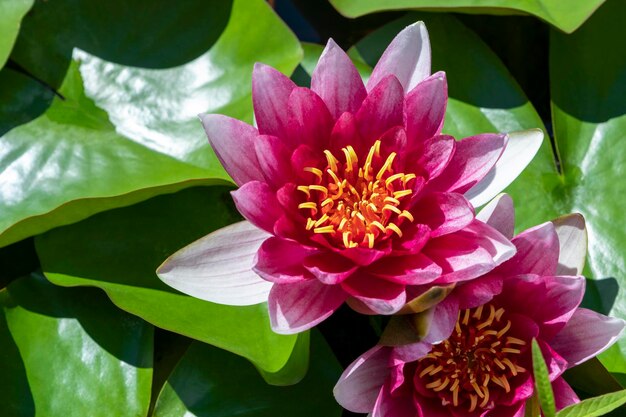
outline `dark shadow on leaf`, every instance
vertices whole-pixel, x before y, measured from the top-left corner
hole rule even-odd
[[[603,314],[608,315],[614,305],[619,289],[619,285],[616,279],[612,277],[600,279],[587,279],[585,294],[581,306],[587,308],[588,308]]]

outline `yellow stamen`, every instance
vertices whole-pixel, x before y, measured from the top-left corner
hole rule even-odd
[[[311,185],[308,187],[310,190],[314,190],[319,191],[325,194],[325,195],[328,194],[328,190],[326,187],[319,185]]]
[[[304,171],[309,172],[315,175],[319,178],[321,179],[323,175],[323,173],[320,169],[313,167],[306,167],[305,166]]]
[[[477,396],[473,394],[469,394],[470,396],[470,400],[471,404],[470,405],[469,412],[473,412],[476,409],[478,397]]]
[[[330,226],[326,226],[317,228],[314,229],[314,233],[334,233],[334,228],[332,225],[328,225]]]
[[[410,190],[403,190],[394,192],[393,195],[396,199],[399,199],[410,195],[414,192],[413,191],[409,189]]]
[[[511,325],[511,321],[509,320],[508,319],[507,323],[504,328],[500,330],[497,334],[497,337],[500,338],[510,329]]]
[[[324,153],[328,162],[329,168],[333,171],[337,172],[337,163],[339,162],[332,154],[329,150],[324,150]]]
[[[302,192],[306,194],[307,197],[310,197],[309,187],[307,186],[302,186],[302,185],[297,187],[297,190]]]
[[[386,230],[391,230],[395,233],[400,237],[402,237],[403,234],[399,227],[395,224],[394,223],[391,223],[387,226]]]
[[[387,172],[390,168],[396,156],[396,152],[392,152],[387,158],[384,164],[379,171],[376,176],[376,179],[379,180],[381,179],[385,172]]]

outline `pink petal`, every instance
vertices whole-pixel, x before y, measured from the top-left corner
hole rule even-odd
[[[413,417],[416,412],[411,396],[395,396],[391,395],[389,384],[386,384],[380,391],[372,413],[372,417]]]
[[[417,160],[417,165],[425,170],[428,175],[429,181],[437,177],[443,172],[450,162],[454,154],[456,146],[456,142],[452,136],[442,135],[427,139],[414,150],[411,151],[413,158],[407,158]]]
[[[338,254],[323,251],[309,256],[304,261],[303,265],[308,271],[324,284],[332,285],[337,284],[345,280],[357,270],[358,266]]]
[[[513,238],[514,233],[515,217],[513,202],[510,196],[506,194],[501,194],[495,198],[488,204],[476,215],[476,219],[494,228],[504,236],[509,239]]]
[[[401,84],[392,74],[382,80],[368,95],[356,115],[357,124],[362,137],[367,144],[370,145],[392,127],[403,125],[403,103],[404,95]]]
[[[472,222],[474,218],[474,212],[473,208],[465,198],[461,194],[447,193],[431,193],[420,200],[416,209],[419,214],[419,220],[426,224],[431,230],[431,237],[437,237],[452,233],[464,228]]]
[[[256,63],[254,67],[252,78],[252,94],[255,117],[260,133],[283,137],[288,123],[288,115],[287,110],[289,97],[292,91],[296,86],[289,78],[273,68],[261,63]]]
[[[438,72],[420,83],[406,96],[404,113],[406,130],[409,141],[416,142],[422,142],[440,133],[443,125],[447,102],[448,95],[446,77],[444,72]]]
[[[456,286],[453,293],[459,301],[460,308],[463,309],[474,308],[486,304],[490,301],[497,295],[501,293],[503,288],[503,279],[501,276],[493,274],[488,274],[488,275],[472,280],[464,282]]]
[[[289,181],[293,180],[293,173],[291,168],[290,159],[291,155],[288,149],[284,144],[282,140],[275,136],[262,135],[257,138],[254,144],[256,154],[260,168],[263,173],[266,182],[275,189],[279,188]]]
[[[473,236],[473,238],[481,247],[489,252],[493,259],[495,265],[499,265],[513,257],[516,252],[516,247],[504,236],[494,228],[477,220],[476,220],[461,232]]]
[[[333,127],[334,121],[323,100],[314,92],[307,88],[297,87],[292,90],[288,100],[288,112],[289,116],[288,129],[292,147],[294,149],[300,144],[308,145],[313,149],[326,149],[331,131]]]
[[[272,284],[263,280],[252,271],[253,260],[259,247],[270,235],[244,220],[217,230],[180,250],[168,258],[156,271],[160,279],[170,286],[186,294],[211,302],[229,305],[251,305],[266,301]]]
[[[548,368],[549,376],[551,381],[554,380],[561,375],[567,369],[568,365],[567,361],[562,357],[546,342],[542,340],[537,340],[540,347],[545,361]]]
[[[356,264],[362,266],[367,266],[381,258],[389,253],[391,249],[381,248],[382,250],[357,247],[358,248],[349,248],[340,250],[338,253],[347,258]]]
[[[269,185],[263,182],[256,181],[252,181],[246,183],[238,189],[230,193],[238,210],[245,218],[258,227],[271,233],[273,232],[274,224],[282,214],[283,212],[274,192]]]
[[[367,84],[367,90],[372,91],[383,79],[389,75],[393,75],[398,78],[405,92],[412,90],[417,84],[430,75],[431,65],[431,52],[429,39],[427,30],[423,22],[418,22],[409,26],[403,30],[394,38],[385,51],[376,65],[371,75]]]
[[[430,343],[422,342],[418,342],[407,345],[393,347],[391,358],[392,364],[397,365],[404,363],[408,363],[413,362],[423,357],[427,354],[432,350],[432,346]]]
[[[429,311],[432,316],[428,333],[423,339],[423,342],[435,344],[447,339],[451,335],[458,318],[459,308],[459,304],[458,297],[451,295],[435,306],[435,307]]]
[[[199,115],[211,145],[224,168],[233,179],[236,184],[240,186],[250,181],[264,181],[264,177],[254,150],[255,142],[259,134],[255,128],[243,122],[226,116],[213,114]]]
[[[358,155],[361,154],[365,151],[364,146],[365,146],[359,132],[355,116],[351,113],[346,112],[341,115],[336,122],[331,133],[330,146],[335,152],[340,152],[340,149],[349,145],[354,147]]]
[[[351,60],[341,48],[330,38],[313,72],[311,79],[311,89],[319,95],[324,101],[334,119],[338,119],[341,114],[345,112],[356,113],[367,94],[361,78]]]
[[[406,294],[404,285],[393,283],[362,272],[353,275],[341,283],[342,289],[347,293],[363,303],[370,309],[380,314],[390,315],[396,312],[406,303]]]
[[[558,237],[552,223],[548,222],[529,229],[521,233],[511,240],[517,249],[516,254],[510,259],[498,268],[498,272],[504,275],[535,274],[541,276],[554,275],[557,269],[559,253],[559,246]]]
[[[506,143],[506,135],[496,134],[483,134],[475,136],[469,137],[457,142],[454,155],[443,173],[429,185],[433,190],[464,193],[483,178],[495,164],[504,150]]]
[[[580,402],[580,400],[576,394],[573,390],[561,376],[552,382],[552,387],[554,395],[555,403],[557,411],[558,411],[570,405]]]
[[[580,304],[582,300],[584,293],[586,281],[584,277],[580,276],[575,277],[571,276],[556,276],[554,277],[543,277],[546,283],[546,290],[543,296],[545,302],[541,304],[541,313],[543,318],[548,321],[544,325],[543,333],[545,338],[549,338],[564,327],[564,326],[571,318]]]
[[[373,410],[378,395],[389,373],[389,357],[390,349],[380,346],[376,346],[357,358],[342,374],[333,390],[333,393],[338,403],[345,409],[358,413],[367,413]]]
[[[311,328],[327,318],[345,301],[346,295],[339,286],[332,286],[323,284],[314,278],[302,282],[286,284],[274,284],[269,294],[268,305],[271,325],[274,332],[281,334],[294,334]]]
[[[306,257],[315,253],[314,249],[306,247],[294,241],[289,240],[276,237],[271,237],[264,241],[257,252],[256,263],[253,268],[255,272],[265,279],[269,281],[282,284],[287,283],[298,282],[312,278],[310,273],[302,266],[303,262]]]
[[[388,257],[382,259],[371,265],[367,269],[368,273],[385,279],[389,281],[405,285],[421,285],[429,283],[441,275],[442,270],[439,266],[426,256],[418,253],[414,255],[398,256],[392,258]]]
[[[407,253],[412,254],[419,253],[429,240],[431,236],[429,227],[422,224],[412,224],[404,228],[402,238],[394,242],[397,246],[394,250],[394,254],[403,254]]]
[[[624,327],[624,321],[620,319],[605,316],[590,310],[582,308],[578,308],[564,327],[550,342],[551,346],[562,356],[568,361],[570,367],[577,365],[601,353],[613,344],[617,339],[621,333]]]

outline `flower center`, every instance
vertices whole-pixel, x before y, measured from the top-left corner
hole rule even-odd
[[[527,371],[517,364],[521,353],[526,349],[527,342],[510,335],[511,321],[502,318],[506,311],[502,308],[496,309],[493,305],[489,304],[472,309],[466,309],[460,313],[452,335],[446,341],[434,346],[430,353],[418,361],[415,378],[421,378],[424,386],[437,394],[441,399],[443,405],[451,404],[455,407],[465,403],[471,413],[477,408],[489,408],[494,405],[490,401],[490,390],[499,390],[508,393],[511,389],[508,379]]]
[[[373,248],[376,242],[395,234],[401,237],[402,233],[400,226],[403,221],[414,222],[413,214],[403,208],[414,190],[410,186],[416,178],[415,174],[395,173],[393,165],[397,154],[393,151],[385,158],[381,157],[380,149],[381,143],[378,139],[370,149],[362,166],[353,147],[349,146],[341,149],[345,162],[342,162],[328,150],[324,151],[328,166],[323,170],[313,167],[305,167],[305,171],[314,175],[313,185],[299,185],[296,189],[304,193],[306,201],[297,206],[307,214],[306,228],[316,234],[327,234],[346,248],[365,247]]]

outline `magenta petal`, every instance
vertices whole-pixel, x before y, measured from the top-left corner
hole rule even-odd
[[[411,155],[418,161],[417,165],[423,168],[428,175],[429,181],[439,176],[445,169],[450,162],[454,154],[456,146],[456,142],[452,136],[443,135],[439,136],[435,136],[426,140],[421,144],[411,151]],[[408,160],[413,159],[409,156]]]
[[[548,368],[548,371],[551,381],[554,380],[562,374],[568,367],[568,362],[546,342],[542,340],[537,340],[540,347],[545,361]]]
[[[429,227],[422,224],[414,224],[405,228],[401,239],[398,243],[393,253],[400,254],[411,253],[409,254],[419,253],[429,240],[431,236]]]
[[[305,258],[310,255],[315,253],[314,249],[306,247],[294,241],[289,240],[276,237],[272,237],[265,240],[258,250],[256,263],[252,269],[263,278],[269,281],[282,284],[287,283],[297,282],[312,278],[310,273],[304,268],[302,264]]]
[[[225,116],[213,114],[208,114],[204,115],[200,115],[201,120],[211,145],[224,168],[233,179],[236,184],[240,186],[250,181],[264,181],[264,177],[254,150],[255,142],[259,134],[255,128],[241,121]]]
[[[442,270],[439,266],[426,256],[418,253],[419,254],[384,258],[371,265],[367,269],[368,273],[385,279],[394,282],[405,285],[421,285],[426,284],[441,276]]]
[[[504,236],[509,239],[513,238],[515,221],[515,215],[513,202],[510,196],[506,194],[501,194],[489,203],[476,215],[476,219],[494,228]]]
[[[292,90],[288,100],[288,111],[289,117],[288,128],[290,140],[293,148],[300,144],[310,145],[312,149],[322,149],[326,148],[334,122],[331,115],[322,99],[314,92],[307,88],[297,87]]]
[[[388,382],[379,393],[372,413],[372,417],[413,417],[416,413],[411,396],[395,396],[391,395]]]
[[[432,347],[431,343],[422,342],[418,342],[407,345],[399,346],[394,346],[391,357],[391,361],[393,365],[398,365],[404,363],[410,363],[422,358],[431,351]]]
[[[255,118],[261,134],[267,134],[281,137],[284,133],[288,122],[288,115],[286,111],[288,101],[290,93],[296,86],[290,79],[275,69],[262,63],[256,63],[252,75],[252,95]]]
[[[561,376],[552,382],[552,387],[554,395],[555,403],[557,411],[558,411],[570,405],[580,402],[580,400],[574,391]]]
[[[257,138],[254,144],[256,153],[260,168],[263,173],[266,182],[275,189],[279,188],[287,182],[293,180],[293,173],[291,167],[290,160],[291,154],[281,139],[275,136],[262,135]]]
[[[492,257],[495,265],[499,265],[513,257],[516,252],[516,247],[504,236],[494,228],[477,220],[474,221],[462,231],[469,235],[473,235],[473,239],[477,242],[479,246],[488,251]]]
[[[421,199],[415,209],[419,212],[420,219],[423,219],[431,230],[431,237],[437,237],[455,232],[464,228],[472,222],[474,218],[474,212],[473,208],[465,198],[461,194],[447,193],[431,193]]]
[[[233,199],[238,210],[245,218],[258,227],[272,234],[274,228],[274,224],[281,216],[283,212],[274,192],[269,185],[263,182],[256,181],[252,181],[245,184],[235,191],[231,192]]]
[[[459,299],[453,293],[433,308],[430,312],[432,314],[432,318],[428,332],[428,334],[423,338],[423,342],[435,344],[447,339],[451,335],[458,318],[459,308]]]
[[[372,91],[386,77],[390,75],[397,77],[403,87],[405,92],[412,90],[417,84],[430,75],[431,65],[431,49],[427,30],[423,22],[417,22],[402,30],[391,42],[377,63],[367,83],[367,90]]]
[[[506,143],[506,135],[498,134],[482,134],[475,136],[469,137],[457,142],[454,155],[445,170],[439,177],[429,184],[433,190],[463,193],[481,180],[493,167],[504,150]]]
[[[559,241],[554,226],[551,222],[548,222],[526,230],[515,237],[511,241],[517,249],[516,254],[510,259],[498,268],[498,272],[504,275],[533,274],[543,276],[554,275],[558,266],[559,250]]]
[[[332,285],[337,284],[345,280],[357,270],[358,266],[351,262],[347,259],[337,254],[330,252],[320,252],[309,256],[305,259],[303,265],[309,272],[324,284]]]
[[[439,72],[423,80],[406,96],[404,113],[406,130],[409,141],[422,142],[427,139],[439,134],[443,126],[444,119],[448,97],[446,77],[444,72]]]
[[[356,113],[367,94],[362,80],[359,74],[351,60],[341,48],[330,38],[313,72],[311,79],[311,89],[315,92],[324,100],[334,119],[337,119],[344,112]]]
[[[543,337],[547,339],[551,337],[561,330],[564,326],[571,318],[580,304],[583,296],[586,282],[584,277],[580,276],[576,277],[572,276],[557,276],[553,277],[542,277],[546,284],[546,289],[541,296],[544,301],[536,310],[544,321],[542,332]]]
[[[345,112],[336,121],[331,134],[330,147],[337,152],[341,149],[349,145],[354,147],[358,154],[364,151],[362,143],[363,141],[358,130],[356,118],[352,113]]]
[[[406,294],[404,285],[398,284],[364,273],[358,273],[351,276],[340,284],[346,293],[347,293],[363,303],[370,309],[379,314],[383,314],[387,315],[395,313],[403,307],[406,302]]]
[[[459,301],[460,308],[463,309],[474,308],[486,304],[490,301],[497,295],[501,293],[503,288],[503,279],[501,276],[493,274],[490,274],[473,280],[467,281],[456,286],[454,290],[454,294]]]
[[[568,361],[570,367],[577,365],[601,353],[613,344],[617,339],[621,333],[624,327],[624,321],[620,319],[605,316],[590,310],[582,308],[578,308],[565,326],[550,342],[551,346],[562,356]]]
[[[388,130],[393,127],[403,125],[403,103],[404,95],[401,84],[392,74],[382,80],[369,94],[363,103],[356,115],[357,124],[361,135],[367,144],[371,144]]]
[[[332,286],[323,284],[314,278],[305,281],[287,284],[274,284],[269,295],[268,304],[271,326],[276,333],[283,334],[294,334],[309,329],[329,317],[346,299],[346,295],[339,286]]]
[[[342,374],[333,390],[333,393],[338,403],[345,409],[358,413],[366,413],[372,411],[379,393],[389,373],[389,357],[390,349],[382,346],[376,346],[357,358]]]
[[[340,250],[339,253],[343,256],[347,258],[356,264],[362,266],[367,266],[381,258],[387,254],[390,250],[381,250],[358,247],[356,248],[349,248]]]

